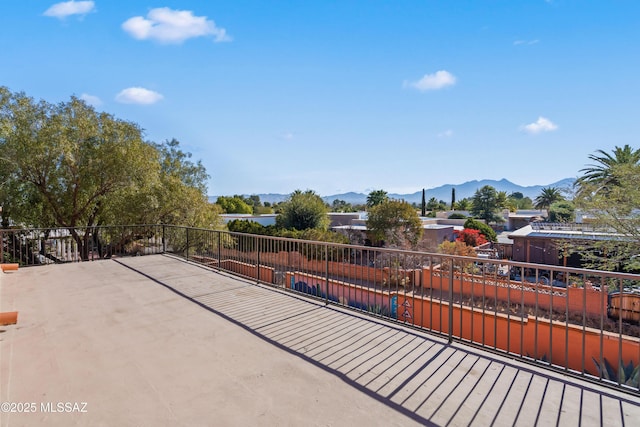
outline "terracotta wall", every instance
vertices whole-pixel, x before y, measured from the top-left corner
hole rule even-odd
[[[593,358],[599,360],[601,347],[603,356],[616,368],[621,358],[627,365],[631,360],[636,367],[640,362],[640,338],[624,336],[621,341],[618,335],[589,328],[583,332],[582,327],[531,317],[522,318],[480,309],[452,304],[453,324],[452,332],[453,336],[492,348],[542,360],[546,360],[558,366],[564,366],[577,371],[598,375]],[[390,315],[408,324],[447,334],[449,330],[449,303],[396,292],[381,291],[333,280],[328,280],[329,299],[347,305],[366,310],[368,306],[386,310],[385,315]],[[299,272],[287,274],[287,287],[314,294],[324,298],[326,295],[327,283],[324,277]],[[300,287],[301,282],[308,285],[304,290]]]
[[[224,260],[220,262],[219,267],[224,270],[230,271],[244,276],[253,278],[257,280],[258,278],[258,272],[255,264],[245,263],[233,260]],[[274,283],[274,268],[260,266],[260,275],[259,280],[268,283]]]
[[[599,360],[601,347],[603,355],[616,369],[621,358],[627,365],[631,360],[636,367],[640,362],[640,338],[623,336],[622,341],[617,334],[586,328],[583,333],[582,327],[528,316],[524,318],[490,311],[453,304],[453,335],[491,348],[548,361],[559,366],[564,366],[577,371],[598,375],[594,359]],[[329,299],[360,308],[378,306],[388,310],[388,314],[408,324],[447,334],[449,330],[449,303],[432,299],[419,297],[402,293],[381,291],[333,280],[328,280]],[[287,273],[287,288],[303,282],[316,288],[314,295],[326,296],[327,282],[323,277],[304,273]]]
[[[260,263],[276,267],[285,266],[289,269],[311,272],[323,275],[328,271],[328,275],[358,283],[393,283],[400,282],[403,277],[407,286],[414,283],[417,277],[416,272],[412,270],[405,270],[373,267],[342,262],[308,259],[302,254],[298,252],[260,252]],[[221,253],[223,259],[230,258],[250,263],[257,261],[257,252],[244,252],[225,248]]]
[[[559,312],[566,312],[567,307],[570,313],[582,313],[583,307],[588,315],[595,316],[607,315],[607,293],[585,288],[561,288],[523,282],[511,281],[507,279],[494,279],[482,281],[481,276],[463,275],[455,274],[453,282],[453,294],[482,298],[482,296],[514,304],[523,304],[547,312],[552,309]],[[440,277],[438,272],[432,274],[430,269],[423,270],[422,285],[424,294],[430,289],[445,292],[449,292],[449,277]]]
[[[528,305],[542,311],[555,311],[564,312],[568,309],[570,313],[581,313],[584,306],[588,315],[594,316],[607,315],[607,295],[591,289],[577,288],[562,288],[512,281],[508,282],[507,279],[488,280],[483,283],[480,276],[465,275],[454,278],[453,290],[455,294],[468,296],[493,298],[501,301]],[[406,287],[421,286],[426,293],[429,288],[439,291],[448,292],[449,281],[446,277],[441,279],[437,270],[433,275],[431,269],[415,270],[383,269],[340,262],[317,260],[309,260],[298,252],[260,252],[260,263],[274,267],[281,266],[325,276],[326,270],[333,278],[358,284],[385,284],[393,290],[397,286],[402,290],[402,278]],[[232,258],[237,261],[252,264],[257,261],[257,253],[223,249],[222,254],[224,259]],[[513,286],[507,287],[507,282]]]
[[[327,280],[323,277],[301,272],[288,272],[286,275],[286,284],[287,288],[309,293],[324,298],[327,296],[327,289],[329,299],[342,304],[361,309],[375,311],[379,310],[389,316],[396,317],[397,294],[389,292],[356,285],[334,280]],[[300,285],[304,283],[306,287]]]
[[[454,293],[482,297],[482,295],[502,301],[523,304],[545,311],[551,310],[565,312],[567,308],[573,313],[581,313],[584,306],[588,315],[596,316],[607,315],[607,296],[596,290],[580,288],[562,288],[511,281],[511,287],[507,287],[507,279],[496,279],[497,286],[491,281],[482,282],[481,278],[476,276],[475,283],[471,275],[458,275],[454,281]],[[421,286],[425,290],[431,288],[440,291],[448,291],[448,278],[440,279],[438,271],[433,275],[430,269],[424,269],[421,276],[419,270],[404,270],[384,268],[383,269],[340,262],[317,260],[309,260],[298,252],[260,252],[260,263],[272,266],[283,266],[320,275],[327,273],[335,278],[360,284],[385,284],[394,289],[396,285],[401,286],[403,278],[405,287]],[[257,258],[257,252],[246,252],[226,249],[222,251],[223,258],[231,257],[242,262],[254,263]]]
[[[624,336],[621,341],[618,335],[589,328],[583,332],[583,327],[531,317],[524,318],[475,309],[453,304],[453,335],[492,348],[549,361],[559,366],[564,366],[577,371],[598,375],[593,358],[599,360],[601,347],[603,355],[616,370],[621,358],[627,365],[631,360],[636,367],[640,362],[640,338]],[[449,333],[449,303],[398,294],[398,319],[410,324],[445,333]]]

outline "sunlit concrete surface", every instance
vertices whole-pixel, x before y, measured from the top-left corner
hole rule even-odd
[[[18,325],[0,327],[0,402],[29,405],[33,413],[0,413],[0,426],[40,425],[169,426],[185,425],[220,426],[332,426],[489,425],[634,426],[640,419],[640,401],[635,397],[462,345],[449,345],[439,338],[287,294],[164,255],[157,255],[104,261],[26,268],[0,277],[0,311],[19,311]]]

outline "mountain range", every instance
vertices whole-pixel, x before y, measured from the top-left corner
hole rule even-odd
[[[542,188],[549,187],[554,187],[566,192],[571,193],[573,184],[576,179],[570,178],[566,178],[559,181],[545,185],[521,186],[506,179],[496,180],[475,180],[469,181],[459,184],[447,184],[433,188],[425,188],[425,196],[427,201],[433,197],[438,200],[442,200],[448,203],[451,201],[452,189],[455,188],[456,200],[473,197],[476,191],[486,185],[492,186],[498,191],[504,191],[508,194],[519,192],[533,200],[540,194]],[[342,200],[351,204],[366,204],[367,194],[355,192],[348,192],[321,197],[324,201],[330,204],[337,199]],[[422,190],[413,193],[405,194],[389,193],[388,196],[393,199],[399,199],[404,200],[410,203],[421,203],[422,197]],[[262,202],[277,203],[286,200],[289,194],[267,193],[263,194],[257,194]],[[214,203],[218,196],[210,196],[209,200]]]

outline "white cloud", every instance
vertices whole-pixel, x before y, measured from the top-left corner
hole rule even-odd
[[[289,141],[294,139],[294,134],[291,132],[285,132],[281,137],[285,140]]]
[[[448,71],[440,70],[432,74],[427,74],[419,80],[415,82],[404,81],[404,87],[409,87],[414,88],[420,91],[424,91],[441,89],[450,86],[455,85],[456,81],[456,77]]]
[[[160,93],[140,87],[132,87],[123,90],[117,94],[116,98],[115,98],[117,102],[128,104],[136,104],[147,105],[155,103],[164,98]]]
[[[57,3],[48,8],[44,13],[45,16],[55,17],[61,19],[63,19],[71,15],[79,15],[83,16],[95,10],[95,5],[94,1],[75,1],[71,0],[71,1]]]
[[[149,39],[158,41],[162,43],[174,43],[179,44],[190,38],[208,36],[213,36],[215,42],[219,42],[230,41],[231,39],[227,34],[225,29],[217,27],[213,20],[208,20],[206,16],[194,16],[192,11],[187,11],[173,10],[167,7],[150,9],[146,18],[141,16],[136,16],[129,19],[122,24],[122,29],[138,40],[144,40]]]
[[[540,116],[536,122],[521,126],[521,130],[527,133],[532,134],[537,134],[543,132],[548,132],[557,130],[558,126],[548,119]]]
[[[80,98],[88,104],[95,107],[102,105],[102,101],[99,97],[84,93],[80,95]]]
[[[452,136],[453,136],[453,131],[450,129],[449,129],[439,133],[438,134],[437,136],[440,138],[448,138]]]
[[[539,43],[539,41],[538,39],[535,39],[531,40],[517,40],[513,42],[513,45],[533,45]]]

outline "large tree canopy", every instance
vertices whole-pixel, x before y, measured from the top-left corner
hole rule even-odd
[[[72,97],[70,101],[53,105],[43,101],[35,102],[23,94],[11,94],[6,92],[0,115],[2,123],[2,133],[0,138],[3,166],[8,172],[8,179],[23,185],[38,195],[45,211],[42,220],[28,225],[39,225],[43,222],[55,222],[58,226],[70,227],[95,224],[107,197],[134,185],[142,185],[146,176],[157,176],[159,167],[157,150],[143,141],[139,127],[133,123],[117,119],[106,113],[98,113],[78,98]],[[20,194],[14,192],[7,197],[20,198]],[[21,205],[21,200],[13,200],[12,204]]]
[[[591,240],[587,239],[574,245],[568,250],[580,253],[587,267],[607,270],[640,271],[640,188],[638,184],[640,180],[640,164],[620,164],[612,167],[608,173],[608,185],[604,191],[600,181],[590,182],[585,180],[581,184],[582,190],[575,201],[577,206],[584,212],[591,216],[596,232],[605,232],[609,235],[609,239]]]
[[[470,213],[476,217],[484,220],[488,223],[495,222],[502,222],[503,218],[498,213],[500,206],[500,201],[498,198],[498,193],[494,187],[486,185],[475,192],[472,201],[472,205]]]
[[[95,110],[78,98],[56,104],[34,100],[22,93],[14,93],[0,86],[0,176],[2,183],[0,194],[5,226],[10,220],[17,224],[38,227],[68,227],[79,246],[81,255],[86,256],[87,234],[80,237],[74,227],[119,223],[145,223],[168,222],[192,225],[203,225],[215,220],[215,212],[206,201],[206,172],[200,163],[189,162],[189,155],[179,150],[179,143],[174,140],[160,145],[143,141],[142,131],[138,125]]]
[[[603,191],[606,193],[608,189],[618,187],[620,183],[616,175],[616,171],[621,166],[636,166],[640,165],[640,149],[635,149],[628,145],[622,147],[616,146],[611,154],[599,149],[593,154],[589,155],[589,159],[596,163],[588,165],[580,171],[584,174],[575,182],[578,189],[579,196],[585,196],[584,191],[597,192]]]
[[[378,244],[382,242],[390,246],[404,248],[415,247],[420,240],[423,234],[422,222],[419,217],[416,211],[407,201],[387,200],[369,209],[367,221],[367,226],[370,239],[374,244]]]
[[[253,207],[247,204],[243,198],[237,194],[233,196],[219,196],[216,201],[216,204],[219,205],[224,212],[230,214],[249,214],[253,213]]]
[[[557,202],[564,200],[564,197],[561,192],[557,188],[553,187],[545,187],[541,189],[540,194],[535,198],[534,203],[535,203],[534,207],[540,210],[545,209],[547,212],[547,218],[549,218],[549,209],[551,205]]]
[[[327,230],[329,223],[328,212],[328,208],[320,196],[311,190],[304,191],[296,190],[291,194],[287,200],[281,203],[279,207],[280,212],[276,218],[276,226],[280,228],[300,230],[314,229]]]

